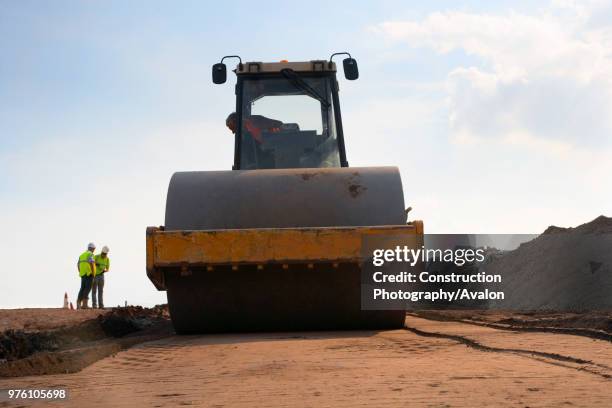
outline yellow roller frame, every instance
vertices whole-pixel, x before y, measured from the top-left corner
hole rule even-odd
[[[165,290],[162,270],[168,268],[178,268],[185,271],[194,268],[204,268],[218,265],[271,264],[289,264],[300,263],[307,264],[324,263],[359,262],[362,258],[364,240],[368,237],[391,237],[396,241],[403,238],[414,246],[422,246],[423,225],[421,221],[414,221],[408,224],[395,226],[341,227],[262,229],[178,231],[164,231],[162,227],[147,227],[147,274],[158,289]]]

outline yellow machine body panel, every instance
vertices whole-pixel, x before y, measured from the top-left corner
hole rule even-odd
[[[277,264],[354,263],[362,262],[364,238],[375,235],[396,237],[413,236],[409,241],[417,245],[422,244],[423,224],[419,221],[414,221],[409,224],[396,226],[338,227],[248,229],[176,231],[165,231],[160,228],[150,226],[147,230],[147,274],[159,290],[165,290],[163,269],[180,269],[185,273],[191,273],[195,269],[206,269],[213,272],[215,265],[230,265],[236,268],[242,265],[257,265],[262,268],[270,264]]]

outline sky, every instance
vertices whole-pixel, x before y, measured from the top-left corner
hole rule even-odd
[[[411,217],[424,220],[428,233],[539,233],[549,225],[575,226],[612,212],[612,6],[611,1],[435,1],[233,2],[229,3],[142,1],[56,1],[0,0],[0,224],[4,227],[0,239],[0,307],[60,307],[65,291],[74,302],[79,284],[74,262],[90,241],[110,247],[111,270],[106,277],[106,306],[127,303],[149,305],[165,302],[165,293],[156,291],[145,275],[145,227],[163,225],[167,185],[174,171],[231,169],[234,143],[223,122],[234,106],[233,73],[225,85],[212,85],[210,67],[225,55],[238,54],[246,61],[266,61],[327,59],[333,52],[348,51],[359,61],[360,79],[339,82],[348,160],[351,166],[395,165],[401,169],[406,204],[413,207]]]

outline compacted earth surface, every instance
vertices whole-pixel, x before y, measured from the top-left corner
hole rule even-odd
[[[25,309],[0,309],[0,332],[10,329],[17,330],[36,331],[49,330],[67,326],[75,325],[84,321],[93,319],[102,314],[108,313],[111,309],[91,309],[75,310],[56,308],[27,308]]]
[[[419,312],[407,314],[405,329],[374,331],[266,333],[177,336],[171,334],[165,307],[152,309],[124,308],[108,311],[68,322],[61,330],[21,331],[24,336],[51,332],[51,341],[57,342],[55,351],[41,338],[28,356],[7,355],[0,368],[28,360],[33,368],[42,363],[36,356],[66,353],[78,355],[78,342],[86,349],[109,343],[120,345],[104,354],[93,356],[79,367],[73,366],[67,372],[48,369],[51,374],[9,371],[0,376],[0,406],[143,407],[208,406],[212,407],[379,406],[422,406],[433,407],[518,406],[522,407],[559,406],[612,407],[612,343],[609,337],[611,313],[526,313],[461,311]],[[62,389],[67,391],[67,399],[49,401],[8,398],[8,389]],[[86,325],[97,334],[94,339],[70,340],[63,332]]]

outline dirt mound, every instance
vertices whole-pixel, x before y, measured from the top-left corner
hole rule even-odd
[[[544,231],[542,235],[554,234],[568,232],[574,230],[581,233],[612,233],[612,217],[607,217],[602,215],[589,222],[581,225],[575,228],[567,228],[555,226],[550,226]]]
[[[134,306],[123,308],[115,308],[95,318],[72,325],[42,331],[6,330],[0,334],[0,377],[49,374],[75,372],[102,358],[138,343],[168,336],[173,333],[166,305],[159,305],[152,308]]]
[[[581,225],[576,227],[576,231],[583,233],[590,233],[601,234],[612,233],[612,217],[606,217],[602,215],[598,217],[592,221]]]
[[[612,218],[601,216],[590,222],[574,228],[549,227],[543,234],[496,259],[486,266],[487,273],[502,275],[502,289],[505,293],[505,300],[491,303],[490,307],[515,310],[546,310],[569,311],[612,310],[612,242]]]
[[[167,305],[158,305],[153,308],[144,308],[140,306],[131,306],[123,308],[116,308],[107,314],[98,316],[98,322],[106,334],[113,337],[121,337],[134,332],[148,328],[169,318]]]
[[[543,235],[547,235],[566,232],[570,229],[561,227],[554,226],[550,226],[541,234]]]
[[[59,348],[58,342],[54,335],[46,333],[28,333],[21,330],[8,330],[0,334],[0,361],[7,360],[14,360],[27,357],[37,351],[50,350],[55,350]]]

